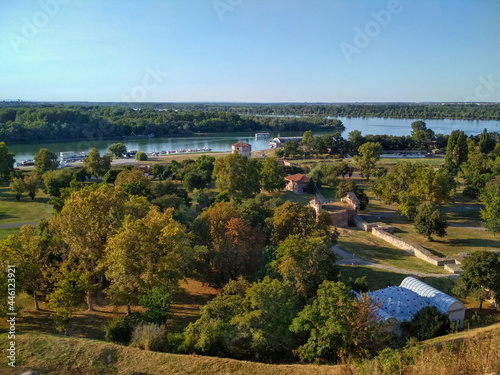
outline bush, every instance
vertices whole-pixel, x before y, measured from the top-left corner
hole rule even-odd
[[[147,154],[141,151],[138,151],[135,156],[135,159],[138,161],[147,161],[148,159]]]
[[[155,351],[160,351],[166,348],[166,329],[164,325],[150,324],[139,324],[134,330],[132,336],[132,340],[131,345],[138,348],[146,350]]]
[[[135,316],[126,316],[126,317],[114,319],[109,323],[105,327],[105,340],[111,342],[127,345],[131,342],[132,335],[134,328],[137,324],[137,320]]]
[[[411,337],[415,337],[419,340],[426,340],[449,333],[452,329],[452,323],[447,315],[442,313],[434,306],[430,306],[423,308],[413,316],[412,320],[408,322],[403,322],[401,325],[402,329]]]

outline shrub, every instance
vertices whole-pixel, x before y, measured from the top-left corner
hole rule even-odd
[[[447,315],[442,313],[434,306],[431,306],[423,308],[413,316],[412,320],[408,322],[404,322],[400,325],[409,336],[415,337],[419,340],[426,340],[438,336],[444,335],[450,332],[452,328],[451,322]]]
[[[126,316],[126,317],[114,319],[105,326],[105,340],[111,342],[127,345],[131,342],[132,335],[134,328],[137,324],[137,319],[132,316]]]
[[[135,156],[135,159],[138,161],[147,161],[148,159],[147,154],[141,151],[138,151]]]
[[[138,348],[146,350],[155,351],[160,351],[165,348],[166,342],[166,329],[164,325],[150,324],[139,324],[134,330],[132,336],[132,340],[131,345]]]

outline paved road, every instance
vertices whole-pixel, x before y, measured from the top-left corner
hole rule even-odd
[[[344,259],[337,261],[337,264],[342,265],[349,265],[366,266],[374,268],[381,269],[392,272],[409,275],[420,277],[429,277],[452,278],[457,278],[457,275],[449,274],[445,274],[423,273],[421,272],[408,270],[396,267],[389,266],[371,262],[367,260],[346,252],[336,246],[333,246],[332,249],[336,254],[341,256]]]
[[[18,223],[2,224],[0,225],[0,229],[4,229],[19,228],[25,225],[30,225],[37,226],[38,224],[38,222],[27,222],[23,223]]]

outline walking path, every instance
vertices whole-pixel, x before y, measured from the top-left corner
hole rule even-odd
[[[397,267],[389,266],[371,262],[365,259],[358,257],[344,251],[336,246],[333,246],[332,249],[335,253],[343,258],[343,259],[336,262],[337,264],[342,265],[349,265],[366,266],[374,268],[381,269],[392,272],[420,277],[428,277],[451,278],[457,278],[457,275],[449,274],[442,274],[426,273],[399,268]]]
[[[0,224],[0,229],[4,229],[19,228],[26,225],[30,225],[37,226],[38,224],[38,222],[27,222],[23,223],[16,223],[4,224]]]

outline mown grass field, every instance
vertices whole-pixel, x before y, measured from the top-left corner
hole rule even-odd
[[[500,251],[500,238],[487,231],[458,227],[449,226],[446,230],[448,234],[444,237],[433,236],[433,241],[430,241],[425,237],[417,233],[413,223],[403,218],[395,217],[396,218],[384,219],[383,221],[399,229],[394,234],[402,238],[412,242],[417,243],[426,248],[432,251],[437,255],[445,257],[465,252],[469,253],[477,251]],[[463,218],[458,220],[464,222]]]
[[[10,235],[14,234],[18,234],[20,230],[19,228],[8,228],[6,229],[0,229],[0,240],[7,238]]]
[[[47,204],[48,200],[48,195],[39,190],[33,202],[25,193],[19,202],[15,199],[15,195],[9,189],[8,185],[4,185],[0,187],[0,225],[5,224],[29,222],[35,222],[43,219],[47,219],[51,216],[52,208]]]
[[[340,235],[337,246],[343,250],[372,262],[419,272],[430,273],[446,273],[443,268],[432,265],[409,254],[403,250],[397,248],[365,231],[358,228],[339,229]]]

